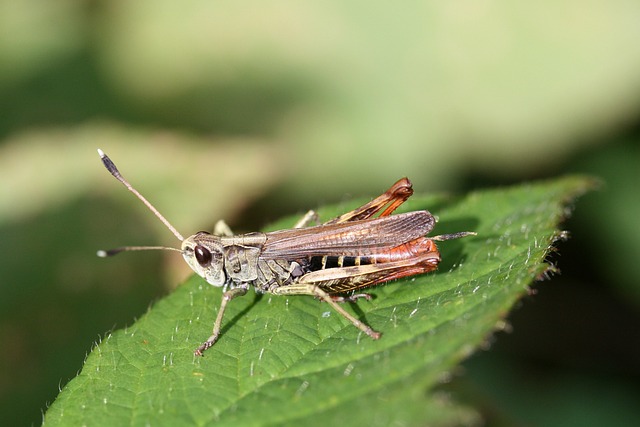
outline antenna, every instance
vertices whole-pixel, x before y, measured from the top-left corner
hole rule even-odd
[[[119,181],[151,210],[157,218],[159,218],[162,222],[180,241],[184,240],[183,236],[179,233],[157,209],[143,196],[123,177],[111,159],[100,149],[97,150],[106,169]],[[123,247],[105,251],[98,251],[98,256],[102,257],[111,256],[124,251],[155,250],[172,250],[180,252],[182,251],[176,248],[157,246],[132,246],[128,247]]]
[[[97,256],[103,258],[115,255],[121,252],[128,251],[134,251],[157,250],[167,250],[181,252],[182,254],[182,250],[177,248],[161,246],[124,246],[126,247],[121,247],[108,250],[107,251],[103,250],[97,250]]]

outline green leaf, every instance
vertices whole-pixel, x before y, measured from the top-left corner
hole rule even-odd
[[[232,302],[228,307],[220,340],[201,358],[193,356],[193,351],[209,334],[220,303],[221,292],[195,276],[157,304],[131,327],[110,334],[89,354],[81,373],[66,386],[46,413],[44,425],[317,425],[348,420],[349,425],[429,424],[450,425],[476,421],[476,413],[431,395],[425,395],[453,366],[480,346],[493,331],[501,327],[510,308],[534,282],[552,268],[544,261],[556,240],[563,235],[557,228],[575,198],[595,185],[592,180],[582,177],[568,177],[552,181],[509,188],[476,192],[459,199],[436,196],[415,196],[402,206],[405,210],[428,209],[439,217],[436,234],[467,230],[478,232],[478,236],[439,243],[443,259],[438,271],[372,288],[373,299],[345,307],[384,335],[379,341],[371,340],[324,304],[308,296],[283,297],[249,294]],[[355,202],[320,210],[323,219],[334,216],[359,205]],[[293,217],[279,223],[272,228],[291,227]]]

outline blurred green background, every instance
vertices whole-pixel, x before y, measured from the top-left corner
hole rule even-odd
[[[513,332],[488,338],[487,347],[443,380],[442,393],[478,409],[489,425],[561,426],[636,425],[640,422],[640,145],[640,3],[635,0],[511,2],[478,1],[381,3],[328,1],[220,2],[33,0],[0,0],[0,425],[35,425],[60,388],[77,373],[93,343],[109,330],[129,324],[189,274],[176,254],[136,253],[105,260],[95,257],[95,250],[129,244],[178,244],[170,233],[103,169],[95,150],[101,148],[110,155],[127,178],[185,235],[210,227],[222,217],[237,231],[252,231],[281,216],[358,196],[376,196],[400,176],[410,176],[417,192],[459,192],[578,172],[602,178],[602,188],[578,201],[576,214],[564,225],[573,237],[549,258],[563,273],[539,284],[509,317]]]

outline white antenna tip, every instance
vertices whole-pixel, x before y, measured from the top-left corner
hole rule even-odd
[[[98,147],[97,151],[101,158],[103,158],[105,155],[105,153],[99,148]]]
[[[98,250],[96,254],[99,257],[106,258],[107,256],[107,252],[103,250]]]

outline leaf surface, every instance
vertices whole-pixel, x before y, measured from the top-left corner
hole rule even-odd
[[[575,198],[595,185],[589,178],[572,176],[551,181],[472,193],[458,199],[441,196],[415,196],[402,206],[404,210],[428,209],[440,219],[433,234],[475,230],[478,236],[439,243],[443,260],[437,272],[397,281],[370,289],[374,299],[346,305],[347,309],[384,334],[380,340],[373,341],[324,304],[308,296],[280,297],[251,293],[230,303],[226,312],[221,339],[201,358],[193,356],[193,350],[208,337],[220,303],[221,292],[195,276],[156,304],[132,326],[108,335],[89,355],[80,374],[67,385],[45,415],[45,425],[222,425],[245,426],[278,425],[325,425],[330,421],[361,425],[417,424],[444,425],[467,423],[477,419],[475,412],[425,393],[452,367],[483,344],[491,333],[505,324],[504,319],[515,302],[524,295],[531,284],[551,268],[545,261],[556,240],[562,235],[557,226],[566,216]],[[359,205],[358,201],[319,210],[322,218],[331,218]],[[289,217],[269,229],[289,228],[296,220]]]

